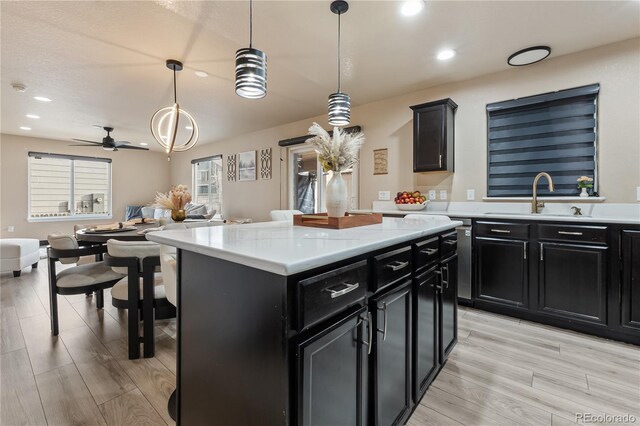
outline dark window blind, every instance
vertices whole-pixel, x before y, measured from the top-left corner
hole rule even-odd
[[[571,196],[578,195],[577,178],[583,175],[596,178],[596,157],[597,99],[599,84],[587,86],[491,104],[487,104],[488,130],[488,197],[508,197],[531,196],[533,179],[540,172],[547,172],[552,176],[555,186],[555,192],[550,193],[545,178],[539,183],[538,194],[548,196]],[[597,191],[597,183],[594,179],[594,191]]]

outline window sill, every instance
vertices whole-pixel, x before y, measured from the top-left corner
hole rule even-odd
[[[73,215],[71,216],[43,217],[28,217],[26,222],[58,222],[75,221],[98,220],[113,219],[113,215]]]
[[[589,196],[591,197],[568,196],[548,197],[550,196],[540,196],[536,198],[540,201],[551,202],[562,202],[585,203],[601,203],[606,201],[606,197],[597,197]],[[525,202],[523,201],[531,202],[532,197],[483,197],[482,200],[484,202]]]

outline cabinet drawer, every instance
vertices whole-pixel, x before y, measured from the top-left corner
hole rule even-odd
[[[457,231],[453,231],[453,232],[440,236],[441,242],[440,246],[441,258],[445,259],[451,255],[455,254],[457,247]]]
[[[607,227],[603,226],[586,226],[564,225],[538,225],[539,235],[539,240],[568,241],[575,241],[585,243],[594,243],[607,244]]]
[[[375,274],[372,281],[372,291],[374,292],[391,284],[396,282],[404,277],[409,275],[412,272],[411,245],[403,248],[379,255],[374,257],[373,261]]]
[[[300,331],[364,299],[366,293],[367,273],[367,265],[365,260],[318,275],[298,282],[296,287],[297,295],[297,319],[296,330]]]
[[[414,265],[417,272],[437,262],[440,256],[439,243],[439,238],[435,237],[427,240],[416,243],[413,248],[414,252]]]
[[[495,237],[499,237],[523,239],[529,239],[529,224],[512,223],[504,222],[494,222],[478,221],[476,224],[476,236]]]

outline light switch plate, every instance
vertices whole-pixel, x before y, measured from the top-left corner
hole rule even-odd
[[[443,200],[447,200],[447,190],[440,190],[440,199]]]
[[[428,195],[428,199],[431,200],[436,200],[436,191],[434,190],[429,190]]]
[[[637,201],[640,201],[640,186],[638,187],[637,188]]]
[[[14,232],[15,230],[14,226],[8,226],[8,227],[7,231],[10,232]]]
[[[467,189],[467,194],[466,198],[468,201],[472,201],[475,200],[475,190],[473,189]]]
[[[379,191],[378,194],[378,200],[382,201],[386,201],[390,200],[390,191]]]

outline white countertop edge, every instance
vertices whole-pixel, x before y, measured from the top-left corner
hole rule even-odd
[[[393,238],[388,238],[338,252],[297,262],[285,263],[270,261],[253,256],[235,253],[212,247],[180,240],[171,237],[172,234],[181,234],[190,230],[176,230],[146,233],[148,240],[176,247],[185,250],[243,265],[284,276],[288,276],[357,256],[369,252],[424,237],[455,228],[463,223],[459,221],[451,221],[434,227],[417,230],[408,234],[403,234]],[[242,225],[229,225],[233,226],[244,226]]]
[[[385,210],[354,210],[355,213],[375,213],[399,215],[415,214],[430,215],[444,215],[453,218],[497,219],[523,220],[549,221],[583,223],[600,223],[619,224],[640,225],[640,218],[626,217],[596,217],[578,216],[572,215],[568,216],[564,216],[548,214],[537,214],[539,215],[527,214],[493,213],[483,213],[455,211],[431,211],[427,210],[417,211]]]

